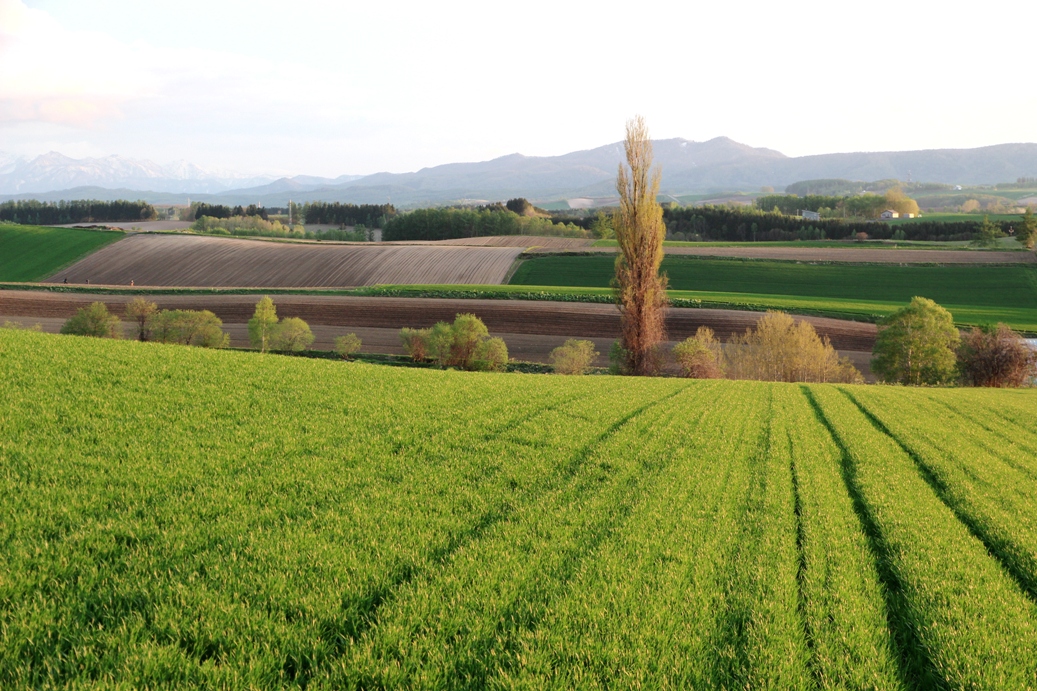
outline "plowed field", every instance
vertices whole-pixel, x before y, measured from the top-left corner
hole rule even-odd
[[[345,287],[391,283],[428,284],[501,284],[522,247],[487,247],[299,244],[197,236],[140,234],[122,240],[51,276],[49,282],[87,283],[110,285],[129,285],[131,280],[138,286],[249,287]]]
[[[442,320],[452,320],[458,312],[471,312],[480,317],[492,332],[615,339],[619,337],[619,314],[614,305],[544,301],[366,297],[307,295],[274,295],[279,317],[301,317],[312,325],[391,328],[426,327]],[[73,294],[26,291],[0,291],[0,317],[68,318],[79,308],[97,300],[104,301],[115,314],[123,314],[125,304],[134,296]],[[760,313],[730,310],[674,308],[667,311],[667,328],[670,339],[682,339],[694,334],[699,326],[710,326],[722,340],[755,324]],[[251,317],[259,295],[159,295],[147,297],[164,309],[209,309],[227,323],[244,323]],[[872,351],[876,330],[874,324],[815,317],[801,317],[814,325],[820,334],[828,336],[837,350]]]

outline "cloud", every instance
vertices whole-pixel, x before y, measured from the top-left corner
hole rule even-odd
[[[146,59],[142,61],[139,49],[116,42],[103,35],[66,30],[43,11],[28,8],[19,0],[0,0],[0,122],[37,121],[85,127],[121,116],[122,107],[128,102],[151,95]]]

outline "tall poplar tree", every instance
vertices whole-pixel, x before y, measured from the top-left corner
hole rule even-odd
[[[657,347],[665,338],[665,318],[667,277],[659,273],[663,252],[665,233],[662,209],[657,200],[661,174],[658,168],[652,168],[652,145],[644,119],[640,116],[627,122],[625,143],[626,165],[620,164],[617,181],[620,205],[613,222],[619,253],[616,260],[613,284],[621,314],[621,342],[626,373],[638,375],[655,374],[658,369]]]

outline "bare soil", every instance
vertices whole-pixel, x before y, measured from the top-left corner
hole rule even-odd
[[[279,317],[300,317],[313,326],[338,327],[341,332],[363,327],[398,330],[403,327],[424,328],[440,321],[452,321],[456,314],[466,312],[478,315],[493,333],[520,334],[559,337],[558,345],[568,337],[603,339],[608,343],[619,337],[619,313],[613,305],[540,301],[398,298],[305,295],[275,295]],[[49,293],[44,291],[0,291],[0,315],[11,317],[68,319],[78,308],[97,300],[104,301],[115,314],[123,314],[125,304],[134,296]],[[693,335],[699,326],[709,326],[723,340],[754,325],[761,315],[753,312],[730,310],[672,308],[667,311],[667,328],[670,339],[680,340]],[[259,297],[254,295],[161,295],[147,297],[165,309],[209,309],[227,323],[245,324],[252,315]],[[875,324],[817,317],[796,317],[811,322],[822,336],[827,335],[835,348],[841,351],[872,351],[876,332]]]
[[[418,284],[501,284],[523,247],[472,247],[413,245],[284,243],[213,237],[141,234],[131,236],[110,245],[50,277],[47,282],[58,283],[117,285],[155,286],[221,287],[347,287],[395,283]]]

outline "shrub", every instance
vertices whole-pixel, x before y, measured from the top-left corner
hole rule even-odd
[[[550,357],[555,373],[570,375],[583,375],[590,366],[599,353],[594,350],[594,342],[587,340],[569,339],[562,345],[552,350]]]
[[[909,305],[897,311],[880,321],[878,334],[874,348],[872,370],[885,381],[911,385],[940,385],[952,381],[956,374],[956,351],[960,341],[960,335],[949,312],[931,300],[915,296]]]
[[[503,339],[496,337],[492,337],[481,341],[477,349],[474,364],[474,368],[486,371],[503,371],[507,365],[508,359],[508,352],[506,344]]]
[[[271,337],[271,349],[285,352],[299,352],[307,349],[314,342],[314,335],[306,322],[299,317],[289,317],[280,321]]]
[[[795,321],[789,314],[769,310],[757,323],[756,329],[748,329],[745,334],[732,339],[727,353],[728,370],[732,378],[792,382],[830,382],[859,383],[864,379],[847,358],[840,358],[827,337],[820,338],[811,324],[804,320]]]
[[[422,329],[402,328],[400,334],[400,338],[405,352],[416,362],[424,362],[430,357],[429,352],[428,340],[430,329]]]
[[[121,322],[119,318],[109,313],[106,305],[101,302],[95,302],[78,310],[75,315],[66,321],[60,329],[60,333],[65,334],[117,339],[122,337]]]
[[[150,318],[158,312],[157,304],[140,297],[137,297],[127,304],[125,311],[125,317],[129,321],[137,324],[139,341],[147,341],[149,336],[148,322]]]
[[[1037,373],[1037,353],[1029,347],[1023,339],[1006,325],[1000,323],[992,327],[974,328],[964,335],[958,350],[958,368],[963,382],[967,385],[983,387],[1018,387],[1026,385]]]
[[[350,333],[335,339],[335,351],[345,359],[349,359],[353,355],[360,351],[362,343],[361,339],[354,333]]]
[[[673,354],[680,369],[681,376],[699,379],[706,379],[719,378],[723,376],[723,353],[721,346],[712,329],[703,326],[698,328],[695,335],[684,340],[673,347]]]
[[[31,326],[24,326],[20,323],[6,320],[0,325],[0,329],[11,330],[20,330],[38,332],[42,332],[42,326],[40,323],[36,323]]]
[[[450,350],[450,364],[468,368],[469,364],[475,359],[481,341],[489,337],[488,329],[482,321],[472,313],[457,314],[452,326],[453,339]]]
[[[428,352],[428,357],[441,366],[447,366],[453,363],[452,353],[454,338],[452,326],[446,322],[438,322],[427,330],[426,340]]]
[[[152,315],[148,320],[146,327],[152,340],[162,343],[170,343],[208,348],[226,348],[229,344],[229,335],[222,331],[222,322],[212,311],[176,310],[163,310]]]
[[[435,361],[439,366],[455,366],[467,369],[483,369],[485,362],[497,363],[501,352],[503,352],[503,363],[507,362],[507,347],[501,339],[490,339],[485,324],[473,314],[457,314],[453,323],[439,322],[429,329],[418,330],[406,328],[401,330],[400,337],[404,348],[411,358],[419,362],[429,360]],[[495,340],[500,342],[493,345],[486,345]]]

